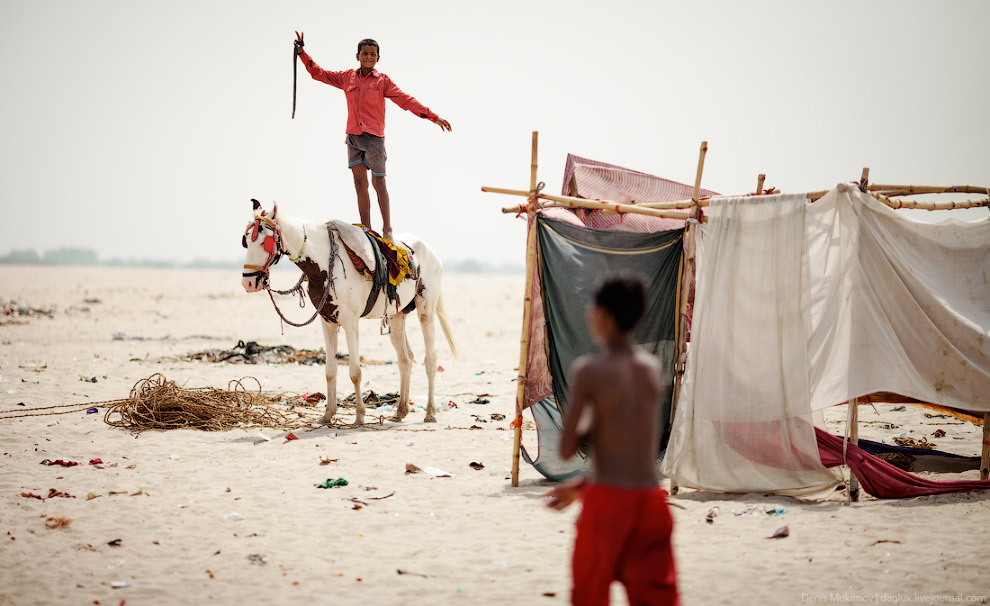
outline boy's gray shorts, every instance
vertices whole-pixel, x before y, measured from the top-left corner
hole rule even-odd
[[[347,135],[345,141],[348,151],[348,169],[360,163],[364,163],[372,172],[373,176],[386,177],[386,162],[387,156],[383,137],[379,137],[368,133],[363,133],[359,135]]]

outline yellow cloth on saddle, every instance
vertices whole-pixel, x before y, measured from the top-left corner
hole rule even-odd
[[[355,224],[366,232],[373,236],[378,243],[381,251],[386,260],[388,271],[388,278],[389,282],[392,286],[396,286],[401,282],[412,274],[412,270],[409,257],[407,250],[382,237],[376,232],[361,224]]]

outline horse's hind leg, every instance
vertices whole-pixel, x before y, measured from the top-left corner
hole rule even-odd
[[[323,321],[322,326],[325,340],[326,362],[327,406],[323,417],[320,422],[327,425],[331,424],[337,408],[337,394],[336,390],[337,368],[337,362],[336,358],[338,339],[339,324]]]
[[[425,366],[428,382],[428,400],[424,422],[436,422],[436,409],[434,401],[435,376],[437,369],[437,355],[435,341],[435,308],[427,303],[422,295],[417,298],[418,313],[424,339],[425,351]]]
[[[402,420],[408,413],[408,404],[410,385],[412,354],[408,341],[405,328],[405,314],[400,313],[390,318],[391,330],[390,338],[396,353],[400,376],[400,394],[396,413],[392,420]]]

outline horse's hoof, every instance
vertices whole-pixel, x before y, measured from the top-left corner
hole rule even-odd
[[[391,422],[402,422],[404,418],[397,415],[390,417],[387,419]]]
[[[424,418],[424,422],[427,423],[436,423],[437,421],[436,417],[432,415],[429,415]]]
[[[328,416],[326,415],[320,419],[320,425],[331,426],[332,426],[334,418],[334,415],[330,415]]]
[[[363,416],[358,416],[355,421],[355,425],[364,425],[365,421]]]

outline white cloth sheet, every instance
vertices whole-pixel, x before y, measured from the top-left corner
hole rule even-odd
[[[698,257],[698,286],[689,357],[663,471],[680,485],[719,492],[772,492],[808,497],[828,492],[841,480],[838,472],[821,466],[811,413],[876,391],[889,391],[958,408],[990,411],[990,221],[922,223],[911,220],[845,183],[811,205],[802,194],[714,199]]]

